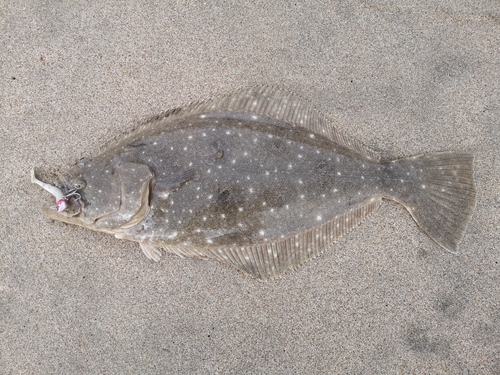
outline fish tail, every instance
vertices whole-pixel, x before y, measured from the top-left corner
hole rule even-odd
[[[458,244],[463,236],[475,205],[476,197],[476,192],[473,174],[473,156],[469,154],[456,152],[441,152],[426,154],[398,160],[389,163],[387,167],[391,174],[390,180],[395,192],[391,198],[401,203],[405,206],[419,226],[435,241],[440,245],[451,252],[456,252]]]

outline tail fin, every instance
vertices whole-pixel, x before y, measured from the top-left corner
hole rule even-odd
[[[400,165],[404,171],[404,175],[409,175],[413,176],[404,190],[403,194],[393,198],[405,206],[418,224],[433,240],[446,249],[452,252],[456,252],[458,244],[463,236],[475,205],[476,193],[473,171],[473,156],[465,153],[451,152],[441,152],[421,155],[395,161],[393,165]]]

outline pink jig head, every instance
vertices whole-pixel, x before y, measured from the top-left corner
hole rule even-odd
[[[56,211],[59,212],[64,210],[67,208],[67,204],[69,200],[66,198],[64,197],[60,199],[56,202]]]

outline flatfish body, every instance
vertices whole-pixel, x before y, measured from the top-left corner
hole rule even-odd
[[[381,205],[383,198],[396,200],[405,206],[422,229],[444,248],[453,252],[464,233],[475,203],[472,155],[455,152],[434,153],[381,163],[379,154],[332,127],[327,120],[299,97],[276,88],[263,86],[239,91],[227,96],[167,112],[150,120],[92,160],[83,160],[60,179],[61,191],[66,203],[64,209],[45,208],[48,217],[112,234],[119,238],[139,242],[147,257],[159,261],[161,249],[183,256],[216,259],[262,279],[279,276],[288,268],[293,268],[324,251]]]

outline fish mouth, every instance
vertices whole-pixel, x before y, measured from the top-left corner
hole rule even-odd
[[[84,210],[84,203],[80,199],[78,200],[73,198],[68,201],[68,206],[65,210],[61,211],[57,211],[56,206],[48,204],[42,206],[42,212],[44,216],[50,219],[61,221],[71,224],[75,224],[85,226],[91,225],[93,222],[93,220],[86,219],[82,214]]]
[[[56,205],[46,205],[42,206],[42,211],[45,217],[50,219],[57,220],[73,224],[82,225],[86,226],[93,223],[93,220],[90,224],[89,219],[85,220],[83,213],[85,205],[84,199],[82,197],[81,191],[74,189],[69,190],[65,187],[63,192],[59,187],[44,182],[37,179],[35,173],[34,167],[31,171],[31,182],[40,186],[51,194],[56,198]],[[67,184],[63,184],[63,186],[67,186]]]

